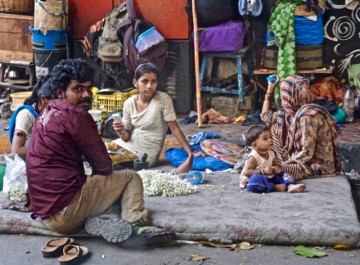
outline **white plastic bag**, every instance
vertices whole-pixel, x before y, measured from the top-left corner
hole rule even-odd
[[[8,195],[8,198],[13,201],[17,201],[19,202],[27,200],[26,191],[27,193],[27,184],[26,169],[25,162],[16,154],[5,155],[6,164],[6,168],[4,177],[3,182],[3,192]]]

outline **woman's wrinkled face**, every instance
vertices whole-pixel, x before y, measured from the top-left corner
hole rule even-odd
[[[158,83],[157,75],[155,73],[147,72],[146,71],[138,80],[134,80],[134,84],[136,88],[137,87],[141,96],[150,97],[152,97],[154,93],[157,89]]]

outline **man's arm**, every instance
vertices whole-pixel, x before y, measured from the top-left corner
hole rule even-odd
[[[107,152],[106,147],[99,134],[95,123],[89,113],[81,113],[73,132],[73,138],[76,144],[79,148],[81,153],[86,159],[90,164],[93,170],[93,174],[108,175],[112,172],[112,162]]]

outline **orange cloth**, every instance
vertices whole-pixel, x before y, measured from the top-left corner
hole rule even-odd
[[[216,111],[215,109],[211,108],[203,114],[202,115],[202,123],[207,124],[205,123],[213,124],[217,124],[230,123],[230,118],[227,117]],[[197,121],[197,119],[195,123],[199,122]]]
[[[326,77],[317,81],[309,86],[310,91],[314,94],[315,98],[320,99],[325,99],[329,101],[334,101],[338,104],[342,104],[344,96],[346,91],[346,89],[336,78],[332,77]]]

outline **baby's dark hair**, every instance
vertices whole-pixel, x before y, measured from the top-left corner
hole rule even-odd
[[[259,138],[260,134],[265,131],[270,131],[270,127],[266,125],[254,125],[256,126],[252,126],[246,133],[245,138],[245,142],[247,146],[251,146],[252,143]]]

